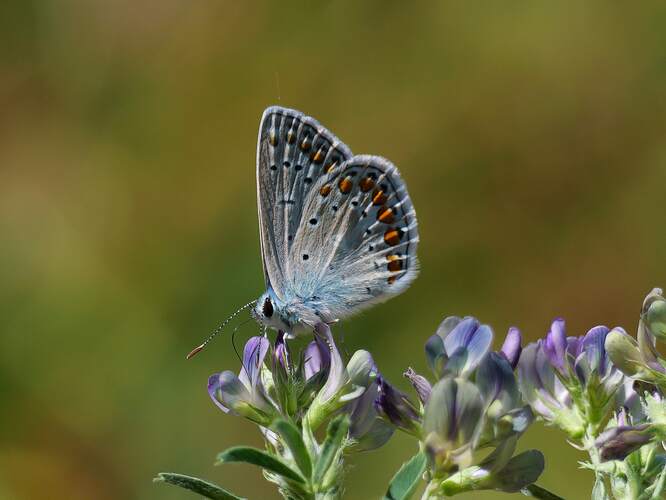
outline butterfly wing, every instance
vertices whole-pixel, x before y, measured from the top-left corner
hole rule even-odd
[[[396,167],[382,157],[362,155],[353,157],[326,175],[320,177],[304,201],[302,221],[298,228],[290,256],[290,273],[287,277],[297,296],[312,298],[311,302],[323,318],[342,319],[378,302],[384,301],[406,289],[416,276],[418,267],[416,253],[418,241],[417,221],[411,199]]]
[[[318,318],[328,321],[349,316],[364,308],[402,292],[415,279],[418,266],[416,252],[418,240],[417,221],[412,203],[397,168],[387,160],[376,156],[353,156],[349,148],[315,120],[296,111],[272,106],[264,112],[259,133],[257,160],[258,201],[262,255],[267,285],[283,303],[291,305],[303,322],[310,324]]]
[[[303,218],[304,201],[312,197],[311,193],[318,189],[319,179],[341,165],[353,155],[348,147],[315,120],[295,110],[274,106],[265,110],[261,121],[257,149],[257,188],[261,249],[266,283],[282,301],[287,300],[292,287],[294,272],[291,255],[297,232]]]

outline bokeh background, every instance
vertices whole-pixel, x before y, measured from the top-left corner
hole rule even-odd
[[[473,314],[493,326],[499,338],[514,323],[532,340],[544,334],[553,317],[564,315],[573,334],[600,323],[634,330],[642,298],[651,287],[666,284],[664,208],[666,168],[666,6],[660,2],[280,2],[85,0],[11,0],[0,3],[0,493],[1,499],[186,498],[187,493],[150,482],[156,471],[176,471],[204,476],[250,498],[277,498],[256,469],[243,466],[212,467],[215,454],[229,445],[261,443],[254,425],[218,412],[204,390],[208,374],[238,365],[227,335],[189,363],[183,356],[222,319],[263,290],[255,201],[255,143],[259,117],[266,106],[276,104],[298,108],[320,120],[359,153],[378,153],[396,162],[406,179],[420,219],[422,274],[407,293],[344,324],[337,333],[345,350],[367,348],[389,379],[407,388],[401,373],[409,364],[424,371],[423,343],[446,314]],[[576,463],[585,457],[565,444],[561,433],[537,424],[522,443],[544,450],[548,466],[541,483],[568,498],[588,498],[592,477]],[[377,498],[398,465],[412,453],[412,442],[398,435],[385,449],[351,459],[347,499]],[[242,340],[258,330],[249,323],[238,336]],[[474,498],[507,497],[491,491]]]

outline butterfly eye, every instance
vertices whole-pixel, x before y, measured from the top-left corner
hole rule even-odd
[[[271,300],[267,297],[263,305],[263,309],[262,311],[265,317],[269,318],[272,317],[274,310]]]

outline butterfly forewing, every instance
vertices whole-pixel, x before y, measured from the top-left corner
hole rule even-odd
[[[284,300],[288,286],[287,279],[293,275],[290,254],[296,233],[304,218],[303,203],[317,187],[320,177],[329,175],[351,156],[350,149],[315,120],[297,111],[278,107],[270,107],[264,113],[260,126],[257,156],[257,184],[261,245],[266,281],[280,298]]]
[[[352,156],[350,149],[313,119],[295,111],[273,106],[264,113],[259,136],[257,173],[262,252],[267,283],[284,303],[302,302],[304,308],[312,308],[315,315],[328,320],[344,318],[371,304],[384,300],[404,290],[416,276],[417,267],[416,252],[418,237],[416,216],[404,183],[395,166],[385,159],[374,156]]]

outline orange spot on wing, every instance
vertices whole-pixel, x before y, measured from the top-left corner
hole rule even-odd
[[[377,218],[380,222],[388,224],[393,223],[395,218],[394,213],[392,209],[387,207],[381,207],[377,214]]]
[[[402,236],[402,233],[398,230],[394,229],[390,229],[384,233],[384,239],[385,243],[389,245],[394,246],[399,244]]]
[[[321,149],[319,149],[315,154],[311,156],[311,160],[315,163],[320,163],[324,158],[324,154],[323,154]]]
[[[374,186],[375,184],[373,180],[369,177],[365,177],[360,181],[359,185],[362,192],[367,192],[371,190]]]
[[[378,189],[376,189],[373,193],[372,203],[375,205],[382,205],[386,202],[387,198],[387,197],[382,190]]]
[[[349,193],[352,190],[353,184],[350,178],[346,177],[340,181],[338,185],[341,192],[345,194]]]
[[[387,266],[388,270],[392,272],[396,272],[402,270],[403,261],[402,260],[398,255],[387,255],[386,259],[387,259],[388,263]]]
[[[325,184],[327,185],[322,186],[319,191],[321,196],[326,197],[330,194],[331,190],[331,186],[329,184]]]
[[[388,284],[392,284],[396,281],[397,277],[395,276],[390,276],[387,280]]]
[[[334,162],[330,163],[324,167],[324,169],[325,173],[329,173],[336,167],[337,163],[336,161],[332,161]]]
[[[290,129],[287,134],[287,141],[289,144],[293,144],[295,142],[296,138],[296,134]]]

